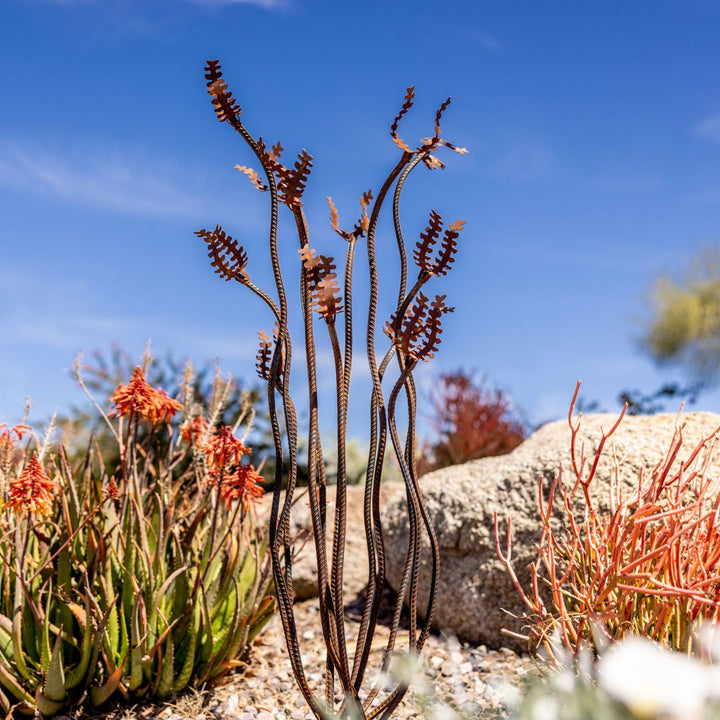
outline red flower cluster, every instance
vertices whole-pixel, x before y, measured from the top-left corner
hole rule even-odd
[[[235,500],[241,502],[246,510],[265,493],[260,484],[264,480],[255,470],[254,466],[250,464],[241,464],[242,456],[250,453],[250,448],[236,438],[231,427],[225,425],[220,427],[213,437],[204,447],[209,475],[209,482],[220,482],[220,496],[227,502],[228,506]]]
[[[239,464],[243,454],[250,454],[250,449],[236,438],[231,427],[223,424],[217,431],[212,438],[206,445],[204,449],[206,456],[208,469],[212,478],[215,479],[228,473],[232,467]]]
[[[111,415],[129,416],[132,412],[155,425],[167,421],[183,406],[179,402],[169,397],[163,389],[156,389],[149,385],[145,379],[142,369],[137,366],[131,379],[127,385],[120,385],[110,399],[115,405],[115,409]]]
[[[205,417],[201,415],[197,415],[181,424],[179,429],[182,440],[187,444],[196,447],[200,444],[202,440],[206,435],[209,423]]]
[[[32,429],[28,426],[23,424],[17,425],[12,428],[8,428],[5,422],[0,425],[0,473],[4,474],[8,472],[12,463],[16,446],[16,442],[21,440],[24,434]]]
[[[114,476],[112,476],[108,482],[104,490],[105,498],[114,500],[119,497],[119,488],[117,484]]]
[[[251,506],[252,502],[257,502],[264,495],[264,490],[259,483],[263,482],[262,476],[257,473],[253,465],[249,464],[243,464],[238,466],[235,472],[231,475],[225,478],[221,486],[220,495],[226,502],[229,507],[234,499],[240,501],[247,512]]]
[[[52,505],[54,484],[50,477],[46,474],[39,461],[36,451],[21,474],[11,483],[8,494],[9,498],[6,504],[15,514],[35,512],[39,515],[46,516],[50,514]]]

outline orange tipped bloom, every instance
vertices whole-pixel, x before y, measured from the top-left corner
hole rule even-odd
[[[258,502],[264,493],[264,489],[260,485],[264,480],[262,476],[256,472],[254,466],[250,464],[243,464],[238,466],[236,472],[229,476],[223,481],[220,492],[221,496],[226,502],[229,507],[234,499],[241,502],[245,510],[249,510],[253,502]]]
[[[156,389],[149,385],[145,379],[142,369],[138,365],[128,385],[120,385],[110,399],[115,405],[115,409],[111,415],[129,416],[133,412],[152,423],[157,424],[167,421],[182,407],[181,403],[169,397],[163,389]]]
[[[50,477],[44,471],[35,452],[19,477],[11,483],[9,490],[9,498],[6,504],[16,514],[34,512],[45,517],[51,513],[54,484]]]
[[[108,499],[117,499],[119,495],[119,489],[114,476],[112,476],[108,482],[104,490],[105,496]]]
[[[17,441],[21,440],[24,434],[31,430],[30,426],[22,424],[17,425],[12,428],[8,428],[6,423],[0,423],[0,448],[4,448],[8,446],[14,446],[15,442],[12,437],[14,434]]]
[[[249,454],[251,450],[236,438],[230,426],[224,425],[218,429],[214,436],[206,445],[204,449],[206,454],[208,468],[213,479],[228,472],[233,466],[238,464],[244,454]]]
[[[13,459],[16,446],[16,442],[21,440],[24,434],[32,430],[29,426],[21,424],[9,429],[5,422],[0,425],[0,472],[8,472],[11,463]]]
[[[197,415],[181,424],[179,429],[181,437],[186,444],[193,446],[198,446],[207,432],[209,424],[206,418],[201,415]]]

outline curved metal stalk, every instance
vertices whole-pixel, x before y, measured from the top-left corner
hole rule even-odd
[[[269,242],[272,269],[277,292],[279,309],[278,326],[278,336],[272,357],[267,395],[275,455],[274,489],[269,532],[269,547],[280,616],[288,646],[288,651],[294,675],[304,697],[316,714],[321,713],[321,707],[311,692],[304,672],[292,607],[294,596],[292,588],[291,551],[288,535],[290,509],[297,476],[297,428],[296,415],[289,394],[289,383],[292,358],[292,349],[287,327],[288,315],[287,301],[279,259],[277,239],[279,201],[277,187],[272,169],[267,164],[258,144],[236,117],[230,122],[250,147],[263,167],[271,200]],[[279,386],[282,398],[288,447],[288,478],[282,511],[280,511],[280,500],[284,470],[284,454],[275,398]],[[284,565],[280,563],[280,545],[285,546]]]
[[[305,268],[301,266],[301,301],[303,312],[308,384],[309,412],[308,451],[308,491],[318,574],[318,587],[321,621],[328,654],[328,661],[326,669],[326,702],[332,702],[334,676],[333,669],[337,668],[347,679],[349,672],[346,655],[343,663],[343,645],[340,641],[340,634],[344,635],[344,626],[338,628],[336,602],[329,583],[326,544],[325,492],[326,488],[324,469],[320,472],[322,453],[318,422],[316,355],[313,324],[312,305]],[[309,237],[306,220],[302,208],[293,211],[301,249],[307,245]]]
[[[463,152],[440,138],[439,120],[450,100],[442,104],[435,115],[435,133],[414,151],[397,135],[398,123],[413,105],[414,89],[409,87],[403,105],[390,127],[391,137],[404,152],[381,186],[368,217],[370,190],[361,196],[362,217],[351,233],[340,230],[337,211],[329,198],[332,228],[347,241],[343,296],[337,287],[332,258],[313,255],[301,199],[313,159],[304,149],[293,167],[286,167],[278,161],[283,150],[279,143],[268,149],[260,138],[256,141],[240,122],[240,109],[225,85],[217,61],[209,61],[206,70],[209,91],[219,119],[230,124],[251,148],[264,170],[266,185],[252,168],[238,166],[257,188],[270,192],[269,247],[277,301],[251,282],[245,270],[248,255],[218,226],[213,234],[205,230],[197,232],[207,243],[214,267],[225,280],[234,279],[249,288],[268,306],[278,325],[271,359],[269,337],[262,335],[257,369],[267,382],[267,400],[276,461],[269,533],[272,568],[280,615],[293,674],[314,715],[320,719],[335,705],[336,679],[344,697],[338,708],[342,718],[389,718],[408,688],[402,683],[373,708],[380,688],[374,686],[361,703],[360,693],[370,654],[385,584],[385,550],[380,515],[380,491],[389,431],[391,444],[405,484],[410,531],[403,575],[381,668],[387,671],[397,638],[403,603],[407,596],[410,608],[409,651],[420,651],[427,637],[434,611],[438,566],[438,546],[417,480],[414,461],[416,394],[412,373],[419,358],[431,357],[440,341],[440,317],[450,310],[439,295],[432,304],[419,290],[432,276],[444,274],[452,262],[461,220],[448,227],[436,253],[434,249],[443,221],[434,210],[414,257],[421,269],[409,293],[407,256],[400,219],[400,198],[408,176],[422,161],[431,169],[443,166],[431,153],[441,145]],[[308,493],[317,566],[320,618],[326,650],[324,701],[318,698],[306,678],[293,611],[292,552],[289,535],[291,510],[298,477],[298,422],[290,391],[292,348],[288,327],[288,304],[278,250],[278,207],[282,201],[292,212],[302,255],[299,289],[303,320],[309,408],[308,447]],[[352,288],[356,241],[366,235],[370,293],[368,309],[366,343],[372,386],[370,401],[370,442],[363,502],[363,514],[368,555],[368,583],[354,655],[350,664],[344,625],[344,572],[347,514],[347,434],[353,346]],[[327,557],[327,487],[319,424],[317,355],[313,323],[314,308],[325,319],[333,358],[337,407],[337,478],[331,561]],[[393,342],[378,366],[375,343],[379,288],[375,242],[379,215],[393,186],[392,215],[400,263],[399,289],[394,319],[384,327]],[[417,617],[423,530],[429,540],[431,560],[431,580],[424,624],[419,628]],[[408,429],[403,442],[397,427],[396,408],[402,390],[407,404]],[[399,373],[386,403],[382,384],[393,356],[397,358]],[[336,314],[341,311],[341,298],[344,302],[344,348],[338,336]]]
[[[393,222],[401,265],[400,276],[400,281],[398,295],[398,309],[405,298],[405,294],[407,281],[407,259],[404,240],[402,231],[399,206],[402,192],[405,182],[411,173],[425,157],[427,153],[417,153],[412,161],[405,167],[398,179],[393,198]]]
[[[356,660],[353,667],[353,678],[356,689],[360,687],[366,667],[384,585],[385,563],[383,538],[380,522],[379,494],[386,444],[386,416],[382,388],[375,355],[375,327],[378,299],[377,264],[375,250],[375,233],[380,210],[387,194],[398,176],[413,157],[412,152],[404,152],[400,160],[386,179],[374,202],[367,233],[367,248],[370,289],[366,340],[368,361],[373,386],[370,411],[370,442],[364,499],[364,514],[369,563],[368,585],[356,652]]]

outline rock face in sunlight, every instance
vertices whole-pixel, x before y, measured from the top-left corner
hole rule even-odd
[[[526,567],[536,559],[536,546],[540,537],[537,503],[539,477],[546,478],[545,493],[562,465],[565,482],[574,482],[569,450],[571,433],[566,420],[544,425],[514,451],[504,456],[484,458],[433,472],[423,477],[420,483],[438,539],[442,558],[435,623],[439,629],[454,632],[460,639],[494,648],[504,646],[526,651],[528,645],[521,640],[501,634],[502,628],[522,633],[522,625],[505,611],[521,616],[525,608],[496,552],[494,525],[494,512],[499,516],[501,545],[505,548],[505,518],[512,518],[513,539],[512,561],[521,583],[526,587],[530,577]],[[591,487],[593,498],[600,508],[609,507],[610,479],[615,460],[619,469],[620,484],[627,500],[635,493],[640,472],[647,478],[658,463],[665,458],[678,422],[674,413],[626,418],[607,442]],[[407,550],[408,526],[404,503],[390,501],[383,509],[383,527],[386,533],[387,575],[391,587],[398,589]],[[676,469],[696,446],[720,427],[720,415],[709,413],[688,413],[683,416],[683,445],[675,461]],[[618,418],[610,413],[584,416],[577,440],[579,457],[583,441],[587,462],[591,463],[603,430],[608,431]],[[424,608],[429,576],[428,567],[423,563],[419,608]],[[720,479],[720,452],[716,452],[708,470]]]

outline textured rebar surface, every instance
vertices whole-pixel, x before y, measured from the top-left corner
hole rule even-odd
[[[237,131],[259,161],[262,173],[246,166],[236,166],[258,190],[270,193],[269,250],[275,284],[275,296],[254,286],[247,272],[248,254],[218,225],[214,232],[197,232],[207,244],[213,267],[221,277],[247,286],[268,306],[276,323],[274,341],[262,332],[257,368],[266,385],[275,457],[274,493],[269,523],[270,553],[281,621],[293,674],[304,697],[318,719],[327,708],[341,716],[366,719],[390,717],[407,690],[407,682],[400,680],[392,687],[364,681],[374,643],[381,600],[385,586],[385,552],[379,502],[383,471],[391,453],[405,483],[407,515],[410,529],[402,581],[379,670],[385,674],[395,654],[418,655],[427,639],[434,610],[439,565],[438,546],[418,485],[414,459],[415,427],[417,398],[412,374],[419,361],[431,359],[440,345],[442,317],[453,310],[439,294],[432,301],[420,290],[433,278],[446,274],[454,261],[457,238],[464,223],[456,220],[443,231],[443,220],[435,210],[412,255],[419,271],[408,293],[408,260],[400,223],[400,199],[406,178],[421,164],[430,169],[445,167],[434,154],[443,145],[459,153],[467,152],[440,138],[440,120],[451,100],[444,101],[435,114],[433,134],[413,150],[398,135],[398,123],[413,105],[414,88],[410,88],[389,132],[402,154],[374,197],[370,190],[361,194],[361,217],[350,232],[340,228],[338,211],[329,197],[331,227],[344,241],[346,254],[343,287],[339,288],[334,257],[318,254],[309,244],[309,231],[303,209],[303,196],[312,166],[312,157],[303,149],[292,166],[281,163],[282,146],[278,142],[268,149],[262,139],[253,137],[243,124],[239,106],[228,89],[217,61],[209,61],[206,67],[207,86],[217,117]],[[347,514],[346,447],[353,345],[352,286],[357,244],[364,239],[370,294],[365,335],[372,390],[369,402],[370,442],[364,501],[364,521],[368,560],[368,582],[354,649],[350,649],[345,633],[343,584]],[[308,492],[318,576],[319,620],[326,650],[323,693],[310,685],[301,650],[302,643],[295,622],[293,604],[291,518],[298,476],[298,421],[291,393],[292,346],[288,328],[289,305],[285,277],[298,271],[308,394],[307,466]],[[315,316],[324,323],[331,351],[336,382],[337,469],[334,518],[329,529],[324,457],[320,441]],[[394,232],[401,265],[394,314],[381,326],[391,345],[377,356],[377,315],[380,302],[376,250],[378,221],[387,199],[391,197]],[[295,271],[282,272],[288,260],[280,257],[278,237],[278,205],[285,204],[293,217],[300,255],[293,258]],[[423,562],[431,568],[423,609],[418,608],[420,569]],[[406,599],[411,607],[406,641],[398,646],[401,609]],[[330,532],[332,539],[329,558],[326,543]],[[345,312],[344,323],[337,323],[337,315]],[[418,625],[419,613],[426,619]]]

